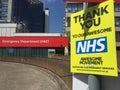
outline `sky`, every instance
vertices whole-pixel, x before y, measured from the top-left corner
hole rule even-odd
[[[44,3],[46,4],[44,4],[46,8],[49,8],[50,12],[50,32],[53,33],[63,33],[64,31],[64,24],[63,20],[64,16],[64,0],[39,0],[42,1]]]

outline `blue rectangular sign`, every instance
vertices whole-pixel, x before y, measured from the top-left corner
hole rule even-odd
[[[76,54],[80,54],[91,53],[96,53],[107,52],[107,37],[102,37],[98,38],[95,38],[87,40],[76,41]]]

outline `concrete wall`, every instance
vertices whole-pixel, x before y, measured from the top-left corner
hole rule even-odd
[[[71,89],[72,87],[72,79],[71,75],[72,76],[69,69],[70,67],[70,63],[68,59],[69,58],[64,57],[66,58],[59,58],[61,57],[55,58],[46,58],[32,57],[0,57],[0,61],[14,62],[28,64],[38,66],[46,69],[51,71],[61,78],[67,86],[69,89],[67,90],[73,90]],[[63,87],[63,85],[60,86]]]
[[[119,77],[109,77],[105,76],[101,78],[101,87],[103,87],[99,90],[120,90],[120,75],[119,73]]]
[[[13,5],[13,0],[8,0],[8,12],[7,19],[10,23],[12,19],[12,5],[13,7],[12,3]]]
[[[101,80],[100,81],[101,85],[100,83],[100,89],[98,90],[120,90],[120,73],[118,77],[101,76],[100,77]],[[89,90],[88,79],[88,75],[81,74],[77,74],[73,76],[73,90]]]

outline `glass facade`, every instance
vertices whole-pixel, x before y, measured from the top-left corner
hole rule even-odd
[[[3,22],[1,23],[6,22],[7,22],[7,18],[8,10],[8,0],[4,0],[0,1],[0,23]]]
[[[34,33],[41,32],[39,33],[45,32],[44,27],[44,25],[45,21],[44,23],[45,18],[43,9],[43,3],[42,3],[38,0],[38,2],[34,2],[34,0],[0,0],[0,23],[9,22],[7,23],[12,22],[13,22],[17,23],[21,25],[22,24],[24,29],[26,30],[21,29],[23,30],[21,30],[18,28],[17,27],[17,32],[21,32],[25,31],[30,32],[36,32]],[[35,3],[32,3],[33,2]]]
[[[33,33],[33,32],[38,33],[38,32],[41,33],[45,32],[44,27],[44,22],[45,24],[44,19],[45,21],[43,7],[43,3],[38,2],[40,3],[35,2],[37,3],[31,3],[35,1],[33,0],[13,0],[13,7],[14,7],[12,11],[13,15],[12,16],[13,23],[14,22],[21,24],[21,23],[23,24],[25,29],[30,32]],[[18,31],[20,31],[19,29]]]

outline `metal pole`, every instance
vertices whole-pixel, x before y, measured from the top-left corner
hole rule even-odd
[[[98,76],[93,75],[89,75],[88,78],[88,80],[89,90],[100,90],[100,77]]]
[[[88,78],[88,80],[89,90],[100,90],[100,80],[98,79],[101,79],[97,76],[93,75],[89,75]],[[87,7],[91,7],[98,4],[96,3],[91,3],[87,5],[89,6]]]

